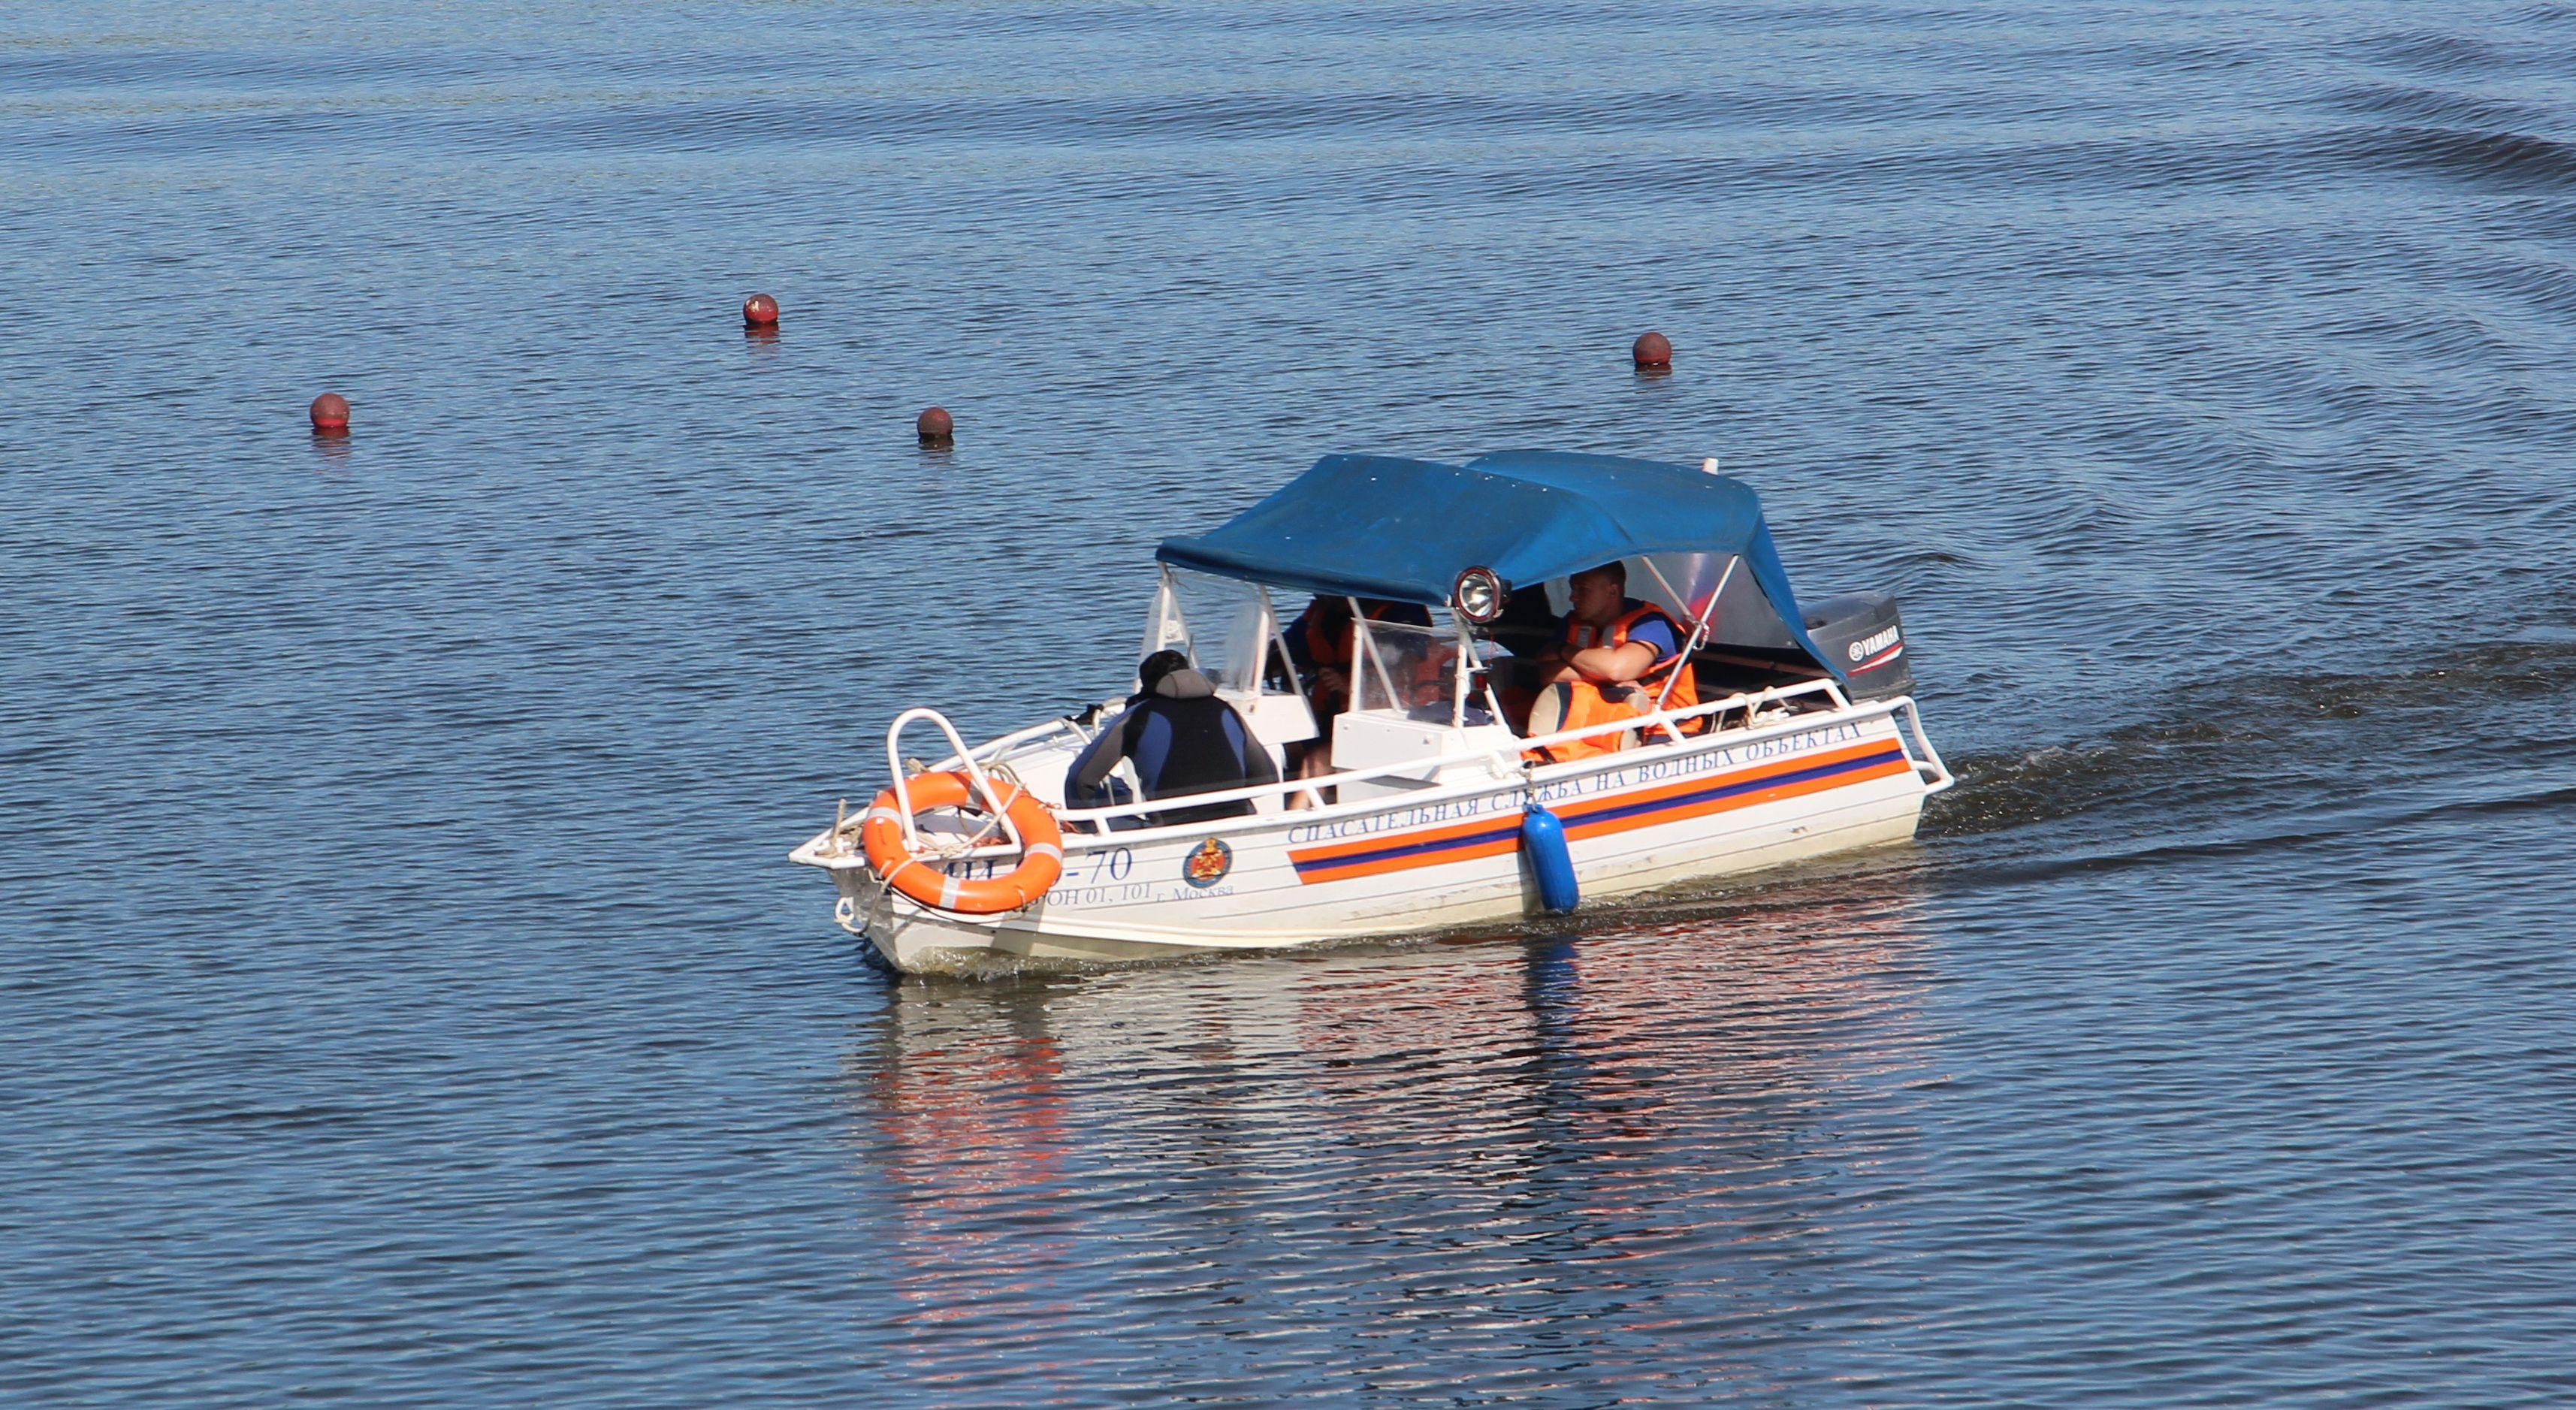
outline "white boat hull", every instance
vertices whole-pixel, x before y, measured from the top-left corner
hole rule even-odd
[[[1114,962],[1208,951],[1269,949],[1430,930],[1524,916],[1540,905],[1518,847],[1519,818],[1531,792],[1562,821],[1586,902],[1911,839],[1926,795],[1950,782],[1936,757],[1917,758],[1897,726],[1902,699],[1792,717],[1530,771],[1498,753],[1465,779],[1453,767],[1432,786],[1310,810],[1271,812],[1185,828],[1066,835],[1064,875],[1039,903],[1004,916],[968,917],[927,909],[888,888],[835,830],[796,849],[795,860],[828,869],[840,890],[839,920],[899,971],[967,971],[1017,961]]]

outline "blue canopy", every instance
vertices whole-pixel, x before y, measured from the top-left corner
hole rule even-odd
[[[1300,590],[1435,605],[1447,603],[1458,573],[1474,565],[1490,568],[1509,585],[1527,587],[1613,561],[1657,554],[1738,554],[1789,639],[1827,669],[1842,671],[1809,639],[1753,490],[1738,481],[1676,464],[1609,456],[1521,450],[1482,456],[1462,467],[1401,457],[1328,455],[1301,476],[1208,534],[1164,540],[1156,557],[1176,567]]]

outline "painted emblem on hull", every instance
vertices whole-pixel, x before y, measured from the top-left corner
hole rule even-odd
[[[1184,880],[1193,887],[1204,889],[1215,885],[1227,876],[1231,869],[1232,851],[1228,844],[1218,838],[1206,838],[1185,857],[1182,869]]]

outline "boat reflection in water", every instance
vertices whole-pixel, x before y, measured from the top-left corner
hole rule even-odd
[[[966,1402],[1109,1382],[1199,1395],[1274,1393],[1303,1373],[1516,1394],[1613,1382],[1647,1402],[1819,1379],[1849,1368],[1807,1363],[1820,1343],[1783,1330],[1868,1295],[1877,1200],[1915,1163],[1914,1089],[1934,1076],[1914,1003],[1927,973],[1906,881],[1885,875],[1772,890],[1724,914],[1639,912],[1582,938],[1488,939],[983,984],[907,981],[847,1072],[887,1303],[901,1308],[886,1349],[905,1382]]]

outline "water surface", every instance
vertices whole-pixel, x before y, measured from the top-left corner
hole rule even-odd
[[[2576,12],[2561,6],[1205,4],[502,8],[36,4],[0,20],[0,898],[0,1398],[33,1405],[1504,1404],[2564,1404],[2574,1396],[2574,817]],[[1761,490],[1801,590],[1901,593],[1928,721],[1965,776],[1909,852],[1517,930],[1317,954],[972,984],[887,981],[829,924],[829,888],[782,855],[880,777],[882,722],[918,702],[990,732],[1111,691],[1127,674],[1155,540],[1212,524],[1334,449],[1458,457],[1528,445],[1722,462]],[[311,438],[301,407],[327,387],[357,406],[346,442]],[[1680,349],[1672,376],[1635,377],[1624,348],[1654,326]],[[787,310],[776,340],[746,340],[733,308],[761,288]],[[954,451],[912,445],[914,411],[956,412]]]

